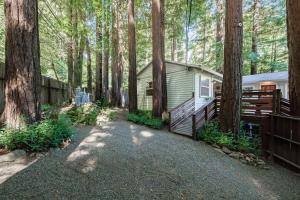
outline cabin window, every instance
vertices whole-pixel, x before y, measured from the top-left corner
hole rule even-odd
[[[276,85],[261,85],[261,90],[264,91],[272,91],[276,90]]]
[[[204,78],[200,76],[199,80],[200,82],[200,92],[199,90],[200,94],[200,97],[209,97],[210,95],[210,80],[208,78]]]
[[[153,82],[148,82],[146,88],[146,96],[153,96]]]
[[[244,87],[243,90],[247,91],[254,90],[254,88],[249,86],[250,87]]]

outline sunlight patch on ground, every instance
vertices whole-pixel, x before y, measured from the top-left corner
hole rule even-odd
[[[141,145],[149,139],[154,136],[151,132],[146,131],[142,131],[137,135],[133,135],[132,138],[132,142],[136,145]]]
[[[97,149],[105,147],[105,143],[101,141],[104,138],[113,136],[110,134],[105,132],[101,132],[95,128],[93,128],[90,133],[92,134],[90,135],[84,139],[72,153],[68,156],[67,161],[69,161],[71,162],[86,156],[89,155],[91,150]]]
[[[89,159],[85,164],[84,168],[82,170],[83,173],[87,173],[93,171],[96,167],[96,162],[97,164],[96,160]]]
[[[26,158],[22,158],[22,159],[17,160],[13,162],[0,163],[0,184],[4,183],[7,180],[12,177],[19,172],[25,169],[37,161],[39,159],[35,159],[30,161]]]
[[[268,193],[269,195],[269,197],[267,197],[271,200],[278,200],[279,198],[278,196],[271,191],[265,188],[264,185],[263,185],[259,182],[260,181],[254,178],[250,178],[250,179],[255,186],[256,186],[258,190],[256,191],[261,191],[262,194],[264,194]]]

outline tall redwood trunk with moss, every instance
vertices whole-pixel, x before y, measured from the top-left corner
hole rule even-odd
[[[162,118],[163,108],[163,103],[162,94],[163,96],[162,85],[163,81],[162,79],[163,67],[164,67],[162,51],[162,43],[161,38],[162,40],[161,25],[161,4],[160,0],[152,0],[152,50],[153,78],[153,104],[152,113],[154,117]]]
[[[237,140],[239,135],[240,127],[241,100],[242,86],[242,66],[243,62],[242,58],[243,36],[243,28],[242,5],[242,0],[227,0],[226,3],[225,35],[224,58],[224,72],[222,89],[222,93],[220,113],[220,124],[222,131],[226,132],[230,131],[234,134],[234,138]]]
[[[296,116],[300,116],[300,36],[300,4],[298,0],[287,0],[287,16],[288,36],[289,58],[289,96],[291,104],[291,110],[292,114]]]
[[[5,47],[6,51],[5,62],[5,107],[3,115],[4,121],[7,127],[12,128],[19,128],[37,121],[41,119],[41,108],[40,104],[41,84],[40,54],[39,39],[38,14],[38,0],[5,0],[6,43]]]
[[[116,107],[121,107],[122,105],[121,86],[122,88],[122,57],[120,45],[120,15],[119,10],[120,12],[119,6],[120,8],[120,2],[116,0],[113,1],[112,18],[113,16],[112,25],[112,85],[111,100],[111,104]]]
[[[86,45],[87,61],[87,89],[89,93],[92,93],[92,66],[91,51],[89,39],[87,36],[86,41]]]
[[[129,95],[129,112],[133,112],[137,111],[137,87],[136,66],[136,39],[135,34],[136,36],[135,29],[134,8],[134,0],[128,0],[128,43],[129,63],[129,82],[128,80],[129,85],[128,89]]]
[[[96,84],[95,99],[100,101],[103,95],[102,80],[102,66],[103,62],[102,45],[102,41],[103,37],[102,32],[102,24],[101,17],[97,15],[96,20],[96,42],[97,46],[96,53]]]

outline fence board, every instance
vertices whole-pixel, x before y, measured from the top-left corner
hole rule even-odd
[[[67,84],[47,77],[42,77],[41,99],[41,104],[58,104],[63,102],[67,100]],[[0,62],[0,113],[2,113],[4,108],[4,74],[5,76],[4,69],[4,64]]]

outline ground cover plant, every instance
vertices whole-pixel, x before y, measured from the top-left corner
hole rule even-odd
[[[259,139],[254,137],[255,138],[251,138],[247,136],[245,131],[241,129],[241,133],[238,141],[235,141],[233,137],[232,133],[225,133],[221,131],[219,125],[218,121],[214,121],[206,124],[205,125],[198,133],[198,139],[199,139],[209,144],[214,144],[218,145],[222,147],[226,147],[231,150],[234,151],[238,151],[244,153],[253,153],[257,155],[260,153],[259,146]]]
[[[128,116],[128,121],[130,121],[134,123],[147,126],[151,128],[158,129],[164,128],[163,127],[163,121],[161,119],[152,117],[152,115],[151,111],[142,111],[140,110],[134,113],[129,113]]]
[[[75,133],[72,127],[72,123],[68,117],[64,115],[60,115],[56,118],[49,118],[36,123],[32,125],[28,125],[27,127],[17,130],[9,129],[4,129],[6,128],[0,130],[0,148],[8,149],[9,150],[22,149],[28,152],[41,152],[46,151],[50,148],[54,148],[61,147],[64,141],[69,140],[73,135]]]

